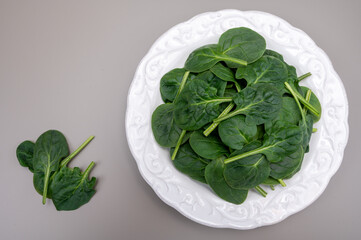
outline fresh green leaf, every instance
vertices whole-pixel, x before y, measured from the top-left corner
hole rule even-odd
[[[220,48],[218,44],[210,44],[199,48],[193,51],[189,56],[185,63],[185,68],[189,71],[198,73],[209,69],[214,66],[217,62],[222,61],[227,61],[237,65],[237,66],[242,65],[246,65],[247,63],[246,61],[228,56],[222,53]]]
[[[224,173],[224,177],[226,181],[231,187],[239,189],[248,189],[253,188],[257,186],[267,179],[270,173],[270,168],[269,163],[266,159],[264,155],[260,154],[255,154],[227,164],[225,166]],[[244,147],[242,150],[237,150],[232,153],[231,157],[259,148],[262,144],[259,142],[252,142]]]
[[[67,142],[63,134],[58,131],[54,130],[49,130],[41,135],[37,140],[35,144],[35,148],[33,160],[34,174],[34,183],[43,183],[42,191],[43,199],[43,204],[45,204],[48,190],[49,180],[55,171],[57,171],[61,160],[66,157],[69,153],[68,146]],[[38,191],[41,186],[37,185],[35,187]],[[42,180],[38,180],[36,179],[44,179]]]
[[[280,184],[279,181],[271,177],[269,177],[264,181],[261,183],[265,185],[274,186]],[[272,172],[272,169],[271,170]]]
[[[280,60],[274,57],[270,56],[264,56],[255,62],[246,66],[238,67],[236,74],[236,79],[246,79],[248,87],[254,85],[261,83],[266,83],[272,85],[278,89],[278,90],[283,89],[284,83],[287,80],[288,74],[286,65]]]
[[[190,137],[189,141],[190,145],[194,151],[195,153],[204,158],[212,160],[228,154],[229,152],[226,145],[225,146],[217,135],[211,135],[207,137],[203,135],[204,134],[200,131],[194,131]]]
[[[194,179],[201,182],[206,183],[205,177],[204,176],[204,172],[206,167],[209,162],[209,160],[204,159],[196,154],[192,149],[189,143],[188,142],[182,145],[181,145],[178,151],[178,153],[173,161],[172,161],[176,169]],[[171,148],[170,152],[172,156],[174,149],[175,148]]]
[[[265,128],[266,132],[275,125],[279,121],[282,123],[286,122],[293,125],[297,125],[301,119],[302,117],[297,105],[296,101],[291,97],[282,97],[282,107],[279,112],[278,116],[272,121],[265,123]]]
[[[297,150],[293,153],[287,156],[280,161],[279,162],[271,163],[270,166],[271,169],[270,176],[276,179],[284,179],[288,176],[293,173],[298,169],[299,169],[303,159],[304,155],[304,151],[302,146],[299,146]]]
[[[227,82],[226,82],[214,75],[211,71],[207,70],[207,71],[200,73],[194,78],[203,80],[211,87],[215,87],[213,88],[217,89],[217,96],[222,97],[224,96],[225,91],[227,84]]]
[[[19,162],[21,166],[26,167],[28,167],[31,172],[34,172],[33,165],[33,157],[34,153],[35,143],[34,143],[30,141],[24,141],[17,147],[16,151],[16,155]]]
[[[175,99],[181,87],[187,80],[190,76],[188,71],[182,68],[177,68],[172,70],[167,73],[161,78],[160,85],[160,90],[163,101],[166,102],[168,101],[173,102]]]
[[[247,197],[248,191],[248,190],[239,189],[235,189],[229,186],[225,180],[223,175],[224,167],[223,159],[219,158],[214,160],[210,163],[207,166],[205,170],[205,177],[208,184],[212,189],[218,196],[226,201],[236,204],[240,204],[244,202]]]
[[[92,197],[95,193],[94,187],[96,182],[96,178],[92,177],[89,181],[88,176],[90,171],[94,165],[94,162],[92,162],[83,174],[78,167],[70,168],[63,166],[59,171],[55,173],[54,177],[50,185],[50,189],[52,197],[53,202],[55,206],[58,211],[63,210],[73,210],[77,209],[88,202]]]
[[[301,143],[302,139],[302,133],[300,127],[291,125],[287,123],[283,123],[285,124],[280,124],[270,129],[269,133],[266,133],[264,137],[264,141],[262,146],[254,150],[230,157],[227,159],[225,159],[225,164],[228,164],[234,161],[253,155],[262,153],[262,154],[266,155],[268,161],[273,162],[277,162],[282,160],[286,156],[296,151]]]
[[[277,52],[269,49],[266,49],[263,55],[264,56],[271,56],[276,58],[282,61],[283,63],[284,61],[283,56]]]
[[[174,120],[179,127],[185,130],[196,130],[202,127],[206,124],[210,122],[220,114],[221,110],[219,105],[224,102],[230,102],[233,100],[230,98],[219,97],[217,94],[217,89],[211,86],[204,81],[199,79],[195,79],[187,84],[175,102]]]
[[[282,105],[282,99],[281,95],[277,89],[270,85],[266,84],[258,84],[254,86],[246,88],[236,95],[233,99],[237,106],[236,110],[214,120],[214,122],[220,122],[231,117],[241,114],[246,116],[246,123],[250,124],[251,123],[259,125],[272,120],[277,117]]]
[[[265,51],[266,47],[266,41],[261,35],[254,31],[248,28],[242,27],[230,29],[222,34],[219,40],[219,45],[222,53],[226,55],[237,59],[241,59],[248,63],[253,63],[261,57]],[[238,67],[239,64],[230,61],[226,61],[227,65],[232,68],[233,67]]]
[[[174,121],[173,114],[174,114],[175,106],[173,103],[168,103],[158,106],[152,115],[152,129],[155,139],[158,143],[160,145],[164,147],[175,147],[180,136],[182,131],[182,129],[177,126]]]
[[[257,125],[250,123],[247,124],[245,120],[245,116],[238,115],[221,122],[218,128],[218,132],[221,139],[223,143],[230,147],[234,149],[242,149],[245,144],[247,144],[256,139],[257,135]]]

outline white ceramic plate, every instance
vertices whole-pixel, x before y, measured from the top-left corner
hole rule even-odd
[[[161,199],[187,217],[199,223],[213,227],[243,229],[249,229],[276,223],[305,208],[319,197],[341,164],[343,153],[348,137],[348,106],[346,94],[342,82],[334,70],[330,61],[326,54],[302,31],[293,27],[288,23],[280,18],[264,12],[229,10],[223,10],[218,12],[211,12],[198,15],[186,22],[176,25],[160,37],[153,45],[138,67],[129,91],[126,118],[126,125],[127,137],[130,149],[138,165],[140,173]],[[224,201],[217,196],[205,185],[191,179],[174,168],[169,157],[169,150],[159,146],[154,139],[151,129],[151,115],[155,108],[162,103],[159,90],[160,78],[167,72],[176,67],[182,67],[188,55],[196,48],[209,43],[217,43],[219,36],[228,29],[240,26],[248,27],[258,32],[266,39],[267,47],[283,54],[286,62],[296,67],[298,75],[308,72],[312,72],[312,77],[302,81],[302,85],[310,87],[316,94],[321,102],[323,113],[321,120],[313,126],[319,130],[312,137],[310,145],[310,152],[306,154],[301,171],[291,179],[286,181],[287,187],[277,187],[275,191],[267,190],[269,194],[265,199],[257,193],[250,190],[247,200],[241,205],[235,205]]]

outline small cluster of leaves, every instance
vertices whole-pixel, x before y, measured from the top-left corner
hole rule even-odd
[[[87,169],[83,172],[77,167],[71,168],[67,167],[68,162],[75,157],[94,137],[90,137],[79,147],[75,151],[69,155],[68,144],[64,136],[61,132],[54,130],[49,130],[44,133],[37,139],[35,143],[31,141],[24,141],[17,147],[16,154],[19,162],[21,166],[28,167],[33,174],[33,181],[34,187],[39,194],[43,196],[43,204],[45,204],[47,198],[52,199],[55,206],[58,211],[63,210],[73,210],[77,209],[88,202],[95,193],[94,187],[97,179],[93,177],[89,180],[88,176],[95,163],[91,162]]]
[[[174,69],[164,75],[160,82],[161,97],[165,103],[156,108],[152,116],[152,128],[155,139],[161,146],[170,148],[172,162],[179,171],[198,181],[208,184],[218,196],[227,201],[236,204],[244,202],[250,189],[255,189],[265,197],[267,193],[260,187],[261,184],[269,186],[273,189],[275,184],[285,186],[283,179],[288,179],[300,170],[304,155],[308,151],[310,138],[313,131],[313,123],[319,121],[321,114],[321,106],[316,96],[307,88],[299,85],[300,80],[310,75],[310,73],[297,77],[295,68],[285,62],[282,55],[274,51],[266,49],[266,43],[263,37],[250,29],[241,27],[228,30],[221,35],[218,44],[207,45],[197,49],[190,54],[183,68]]]

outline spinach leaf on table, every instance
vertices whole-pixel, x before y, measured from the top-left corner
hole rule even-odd
[[[63,134],[58,131],[54,130],[49,130],[41,135],[37,140],[35,144],[35,148],[33,160],[34,175],[34,179],[45,179],[38,182],[43,183],[42,191],[43,199],[43,204],[45,204],[46,200],[49,182],[50,178],[56,170],[57,171],[61,160],[69,155],[68,145],[66,140]],[[36,188],[41,188],[41,186],[36,186]]]
[[[207,137],[203,135],[202,131],[196,131],[191,134],[189,141],[190,145],[195,152],[196,153],[200,156],[207,159],[211,159],[212,160],[228,154],[229,152],[227,146],[223,144],[219,137],[216,135],[211,135]]]
[[[248,189],[236,189],[229,186],[224,178],[223,174],[224,170],[224,165],[223,158],[219,158],[214,160],[208,164],[205,170],[205,177],[208,184],[217,195],[221,198],[229,202],[236,204],[240,204],[244,202],[247,197],[248,193]]]
[[[78,167],[72,168],[68,168],[65,164],[60,170],[56,172],[50,185],[49,189],[51,193],[53,202],[55,206],[58,211],[63,210],[74,210],[87,203],[92,197],[96,193],[94,188],[96,181],[95,177],[88,179],[89,172],[94,167],[94,162],[92,162],[83,174]]]
[[[34,172],[33,163],[33,157],[34,153],[35,143],[34,143],[30,141],[24,141],[17,147],[16,151],[16,155],[19,162],[21,166],[26,167],[32,172]]]

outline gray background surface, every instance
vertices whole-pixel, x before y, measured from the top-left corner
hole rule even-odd
[[[359,174],[361,167],[359,154],[360,112],[360,77],[361,1],[245,1],[237,0],[199,1],[193,0],[167,1],[8,1],[0,0],[0,163],[0,239],[66,239],[146,239],[150,240],[219,239],[291,239],[358,239],[361,232],[359,220],[361,210],[360,203]],[[303,30],[328,54],[345,85],[349,102],[350,137],[342,165],[321,197],[306,209],[275,225],[244,231],[225,229],[215,229],[200,225],[188,219],[161,201],[141,177],[127,144],[124,125],[127,92],[138,64],[152,44],[160,35],[173,26],[203,12],[220,10],[229,8],[266,11],[285,19],[294,26]],[[31,173],[19,166],[15,156],[15,149],[20,142],[26,139],[35,140],[43,131],[55,128],[61,130],[67,138],[72,151],[91,134],[97,137],[74,161],[84,169],[92,160],[97,163],[91,174],[98,177],[97,192],[91,202],[74,212],[57,212],[50,200],[44,207],[41,203],[41,197],[33,190]]]

